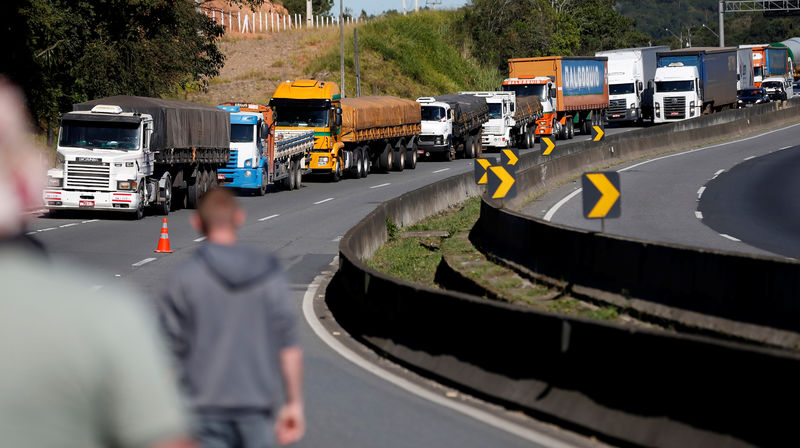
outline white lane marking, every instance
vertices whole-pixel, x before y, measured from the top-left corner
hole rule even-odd
[[[732,144],[750,140],[762,137],[762,136],[800,126],[800,122],[783,128],[771,130],[763,133],[733,141],[693,149],[673,154],[663,156],[641,162],[616,171],[619,172],[623,172],[646,164],[665,159],[690,154],[696,152]]]
[[[450,398],[439,395],[376,365],[363,358],[353,351],[327,332],[318,319],[314,312],[313,305],[313,299],[325,275],[319,273],[308,286],[303,298],[302,307],[304,317],[317,336],[326,344],[346,360],[388,382],[406,391],[436,404],[442,406],[531,442],[553,448],[566,448],[572,446],[553,437],[505,420],[482,410],[467,406]],[[336,263],[337,256],[331,264]]]
[[[391,183],[385,183],[381,184],[369,187],[371,189],[379,188],[382,187],[391,185]]]
[[[779,149],[779,150],[783,150],[788,149],[792,147],[791,145],[787,146],[786,146]]]
[[[727,234],[720,234],[720,236],[721,236],[728,239],[736,242],[740,242],[741,240],[732,236],[731,236]]]
[[[197,238],[192,241],[197,242],[201,242],[205,240],[206,240],[207,237],[206,236],[202,236],[202,237]]]
[[[103,288],[103,285],[93,285],[93,286],[89,288],[89,292],[95,292]]]
[[[332,240],[332,242],[336,242],[340,241],[343,237],[341,234],[340,236],[338,236]]]
[[[278,217],[279,216],[281,216],[278,214],[274,214],[272,215],[258,219],[259,222],[261,222]]]
[[[37,233],[36,231],[33,231],[25,233],[26,237],[27,236],[33,235]]]
[[[90,219],[92,220],[87,220],[81,222],[83,223],[90,223],[97,222],[100,220],[98,219]]]
[[[701,211],[695,211],[695,215],[697,219],[703,219],[703,215]]]
[[[121,277],[121,275],[119,274],[115,274],[115,277]]]
[[[139,267],[144,265],[157,259],[155,258],[146,258],[144,259],[139,261],[131,265],[134,267]]]
[[[45,232],[53,230],[57,230],[56,229],[55,227],[48,227],[50,228],[46,228],[37,230],[37,232]]]
[[[438,170],[431,172],[434,173],[438,173],[446,171],[450,169],[451,168],[446,168]]]
[[[316,205],[324,203],[330,201],[331,201],[335,198],[330,197],[332,198],[329,198],[315,202],[314,201],[314,205]]]
[[[702,195],[706,188],[707,187],[703,186],[698,189],[697,193],[698,201],[702,196]]]
[[[726,170],[722,169],[716,172],[712,178],[713,181],[715,179]]]
[[[745,158],[742,160],[746,161],[750,160],[756,157],[757,156],[750,156]]]
[[[44,208],[42,209],[34,210],[26,212],[24,213],[27,214],[32,214],[43,213],[48,211],[48,209]]]
[[[79,223],[67,223],[69,224],[60,225],[59,227],[61,228],[65,228],[79,225]]]
[[[555,204],[555,205],[548,210],[544,217],[544,220],[549,222],[560,207],[570,200],[582,191],[582,188],[578,188]]]

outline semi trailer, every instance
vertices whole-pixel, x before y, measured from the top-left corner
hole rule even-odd
[[[791,74],[794,81],[800,79],[800,37],[793,37],[786,40],[772,44],[773,47],[784,47],[787,49],[787,53],[792,63],[792,69]]]
[[[500,149],[515,146],[523,148],[532,148],[534,145],[536,121],[542,116],[542,107],[538,98],[533,96],[517,97],[514,92],[498,91],[477,91],[473,92],[459,92],[460,94],[476,96],[485,100],[489,109],[488,116],[488,121],[484,123],[481,138],[481,145],[485,148],[491,148]]]
[[[513,91],[518,96],[538,96],[543,107],[543,117],[537,121],[535,136],[550,136],[562,139],[573,138],[575,127],[585,134],[590,134],[592,126],[601,125],[604,121],[604,115],[609,106],[609,94],[606,57],[579,57],[550,56],[546,57],[509,59],[509,78],[503,81],[503,91]]]
[[[662,46],[644,47],[620,49],[597,52],[595,56],[608,58],[609,107],[606,111],[605,117],[607,122],[636,122],[641,123],[643,119],[651,119],[652,104],[645,104],[648,98],[652,101],[652,92],[656,66],[656,53],[663,51],[668,51],[670,47]]]
[[[73,105],[73,111],[62,115],[57,150],[60,167],[48,170],[48,188],[43,191],[44,204],[52,212],[63,210],[102,210],[131,213],[134,218],[141,219],[147,206],[151,206],[165,216],[173,206],[194,208],[203,193],[217,185],[217,171],[228,163],[230,152],[230,123],[229,114],[213,107],[181,101],[131,96],[111,96]]]
[[[655,123],[660,123],[688,119],[737,106],[737,48],[695,47],[657,53],[658,63],[655,78],[654,105]]]
[[[262,104],[228,102],[217,107],[230,113],[231,127],[231,155],[228,164],[223,168],[218,170],[220,185],[254,192],[258,195],[265,195],[269,185],[279,185],[287,189],[298,189],[302,184],[302,175],[308,172],[305,163],[306,156],[310,153],[314,143],[314,131],[275,131],[272,109]]]
[[[484,98],[480,98],[470,95],[451,94],[434,97],[421,97],[416,100],[421,105],[422,122],[418,153],[428,156],[432,154],[442,154],[446,160],[454,160],[458,152],[466,158],[475,158],[482,153],[481,139],[482,125],[489,120],[489,108]]]
[[[276,115],[276,134],[292,131],[314,131],[314,147],[306,158],[306,166],[312,174],[325,174],[337,183],[346,173],[355,178],[366,177],[372,169],[382,171],[412,169],[416,167],[417,157],[416,146],[420,128],[420,109],[418,104],[412,101],[389,96],[374,96],[354,98],[342,98],[337,83],[315,80],[297,80],[280,83],[269,102]]]

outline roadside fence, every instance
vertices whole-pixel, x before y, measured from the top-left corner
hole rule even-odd
[[[312,15],[310,21],[306,21],[307,17],[301,14],[283,14],[276,12],[255,11],[247,12],[230,10],[226,11],[220,8],[210,7],[200,8],[205,15],[224,27],[226,33],[232,32],[244,34],[267,33],[290,30],[327,28],[339,26],[339,17],[323,15]],[[359,17],[344,17],[344,25],[361,24],[363,20]]]

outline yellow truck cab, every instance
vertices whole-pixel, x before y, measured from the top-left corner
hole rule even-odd
[[[312,174],[329,174],[333,181],[338,181],[343,175],[348,174],[355,178],[366,177],[374,166],[384,171],[416,167],[416,144],[420,126],[419,106],[415,102],[392,97],[364,97],[342,100],[337,83],[314,80],[295,80],[282,82],[273,94],[270,105],[276,113],[275,121],[276,131],[314,131],[314,149],[306,160],[306,167],[310,169]]]

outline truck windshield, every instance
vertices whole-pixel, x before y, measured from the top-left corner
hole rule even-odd
[[[685,81],[662,81],[656,82],[656,92],[675,92],[694,91],[694,82],[691,80],[687,80]]]
[[[502,104],[498,103],[488,103],[489,111],[489,119],[497,119],[502,118]]]
[[[762,67],[760,66],[756,67],[753,67],[753,72],[756,77],[762,76]]]
[[[783,88],[783,84],[781,82],[777,81],[766,81],[768,82],[763,82],[760,87],[771,89],[777,89],[779,90]]]
[[[427,106],[423,105],[421,108],[421,121],[445,121],[446,117],[445,109],[441,107],[435,106]]]
[[[139,146],[139,125],[135,123],[91,122],[78,121],[74,122],[64,121],[61,127],[59,142],[60,147],[75,147],[97,149],[136,150]]]
[[[539,97],[542,102],[547,100],[546,90],[547,91],[545,84],[518,84],[514,85],[503,85],[503,91],[510,91],[515,92],[516,96],[520,97],[527,96],[532,96],[534,95]]]
[[[630,94],[634,93],[634,83],[628,83],[624,84],[609,84],[609,95],[615,95]]]
[[[254,125],[240,124],[232,124],[231,126],[230,141],[236,143],[253,142],[254,138]]]
[[[279,107],[276,110],[277,119],[275,125],[283,127],[328,127],[329,117],[329,108],[323,108],[286,107]]]

